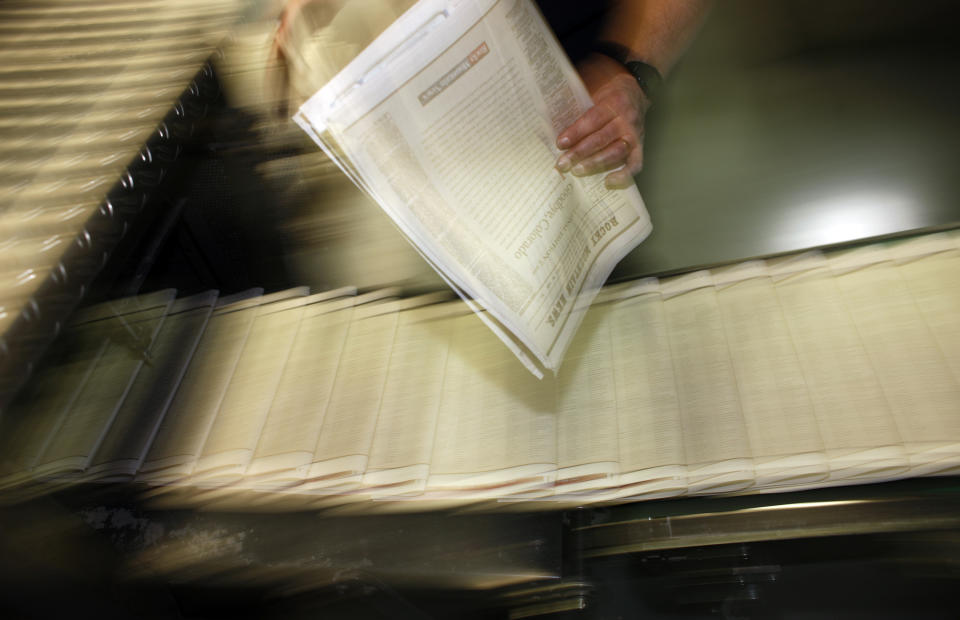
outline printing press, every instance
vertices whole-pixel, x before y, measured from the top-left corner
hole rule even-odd
[[[0,502],[1,609],[12,617],[50,617],[69,612],[124,617],[625,617],[629,616],[762,617],[801,614],[942,617],[955,613],[960,498],[953,465],[866,485],[848,480],[760,491],[735,484],[712,491],[549,503],[524,489],[515,501],[434,502],[368,511],[378,502],[342,503],[335,484],[316,495],[224,492],[218,484],[178,489],[179,470],[158,456],[156,470],[175,473],[145,483],[144,472],[173,406],[187,418],[203,406],[181,396],[189,383],[202,400],[210,395],[213,378],[191,379],[190,367],[219,308],[335,303],[344,287],[403,301],[427,294],[446,301],[443,284],[362,193],[269,104],[276,73],[265,6],[234,0],[86,3],[0,2],[0,100],[2,209],[0,341],[0,436],[5,479]],[[654,223],[654,235],[621,262],[609,282],[626,286],[647,277],[669,278],[757,259],[774,261],[810,250],[846,251],[938,233],[955,240],[960,220],[954,172],[960,138],[960,87],[946,79],[960,68],[960,50],[950,37],[951,3],[935,1],[913,9],[853,1],[814,7],[744,1],[718,6],[648,119],[645,170],[636,178]],[[42,417],[40,455],[28,454],[23,477],[11,467]],[[109,444],[129,448],[135,459],[99,459]],[[176,339],[161,339],[168,316],[184,317]],[[242,369],[240,353],[220,375],[227,381]],[[252,364],[244,371],[254,383],[265,367]],[[227,344],[238,321],[220,328]],[[256,400],[258,390],[248,390],[236,402]],[[213,481],[238,479],[218,469]],[[111,320],[107,330],[83,327]]]

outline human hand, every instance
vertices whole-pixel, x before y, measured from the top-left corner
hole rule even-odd
[[[344,4],[343,0],[286,0],[277,19],[277,26],[272,46],[272,50],[280,51],[291,43],[291,33],[293,29],[293,24],[309,9],[309,27],[313,29],[323,26],[329,23]]]
[[[268,55],[268,67],[275,67],[274,71],[267,71],[266,93],[275,106],[275,111],[282,117],[290,116],[291,76],[298,68],[302,71],[308,68],[303,66],[302,53],[298,48],[303,42],[296,39],[309,35],[315,30],[328,24],[343,5],[343,0],[285,0],[277,21],[275,30]]]
[[[604,180],[607,188],[626,188],[633,182],[633,175],[640,171],[643,161],[644,118],[650,103],[636,80],[622,64],[602,54],[593,54],[577,67],[595,104],[558,136],[557,147],[566,151],[557,159],[556,168],[563,173],[569,171],[578,177],[609,171]]]

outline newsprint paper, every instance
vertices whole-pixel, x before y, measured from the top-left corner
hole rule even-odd
[[[556,372],[587,308],[617,262],[651,232],[651,223],[637,188],[606,190],[601,174],[583,179],[559,173],[553,166],[560,153],[555,144],[557,135],[592,105],[588,92],[534,5],[528,0],[422,0],[405,13],[299,109],[294,119],[355,182],[379,203],[422,255],[539,378],[545,369]]]

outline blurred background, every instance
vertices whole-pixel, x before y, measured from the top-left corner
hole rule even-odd
[[[0,612],[6,617],[310,618],[547,617],[956,617],[960,529],[958,480],[950,477],[777,495],[653,501],[630,505],[530,513],[472,514],[468,512],[346,517],[305,510],[275,515],[242,508],[212,512],[147,508],[124,489],[65,488],[38,497],[6,499],[0,510]],[[261,286],[267,293],[305,284],[313,290],[396,286],[407,295],[445,287],[380,210],[288,118],[293,109],[410,4],[384,0],[314,3],[304,8],[282,45],[275,37],[285,11],[281,2],[0,2],[0,182],[2,186],[2,392],[11,398],[21,390],[76,306],[173,286],[185,295],[215,288],[225,295]],[[960,223],[960,103],[959,7],[954,0],[726,1],[718,2],[647,119],[644,171],[636,179],[654,223],[653,235],[619,264],[612,281],[676,273],[748,259],[955,227]]]

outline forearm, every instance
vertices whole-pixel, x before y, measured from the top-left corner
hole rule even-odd
[[[611,10],[602,36],[603,40],[625,47],[629,52],[629,60],[639,60],[656,68],[665,78],[689,45],[704,20],[713,0],[617,0]]]

